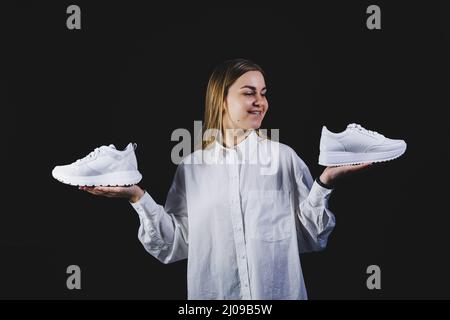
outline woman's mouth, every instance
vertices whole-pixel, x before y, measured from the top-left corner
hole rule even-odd
[[[260,116],[261,115],[261,111],[248,111],[248,113],[249,113],[256,116]]]

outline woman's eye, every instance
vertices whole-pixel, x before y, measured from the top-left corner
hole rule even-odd
[[[256,93],[254,92],[245,92],[244,95],[249,96],[253,95]],[[265,97],[266,95],[266,93],[261,94],[262,97]]]

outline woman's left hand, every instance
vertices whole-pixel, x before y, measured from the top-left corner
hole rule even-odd
[[[338,179],[344,176],[369,168],[372,164],[373,163],[363,163],[365,164],[352,165],[338,166],[330,167],[326,167],[322,174],[321,173],[320,180],[321,182],[327,185],[334,185]]]

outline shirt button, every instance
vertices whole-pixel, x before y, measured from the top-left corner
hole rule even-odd
[[[245,259],[245,255],[242,255],[241,258],[244,259]]]

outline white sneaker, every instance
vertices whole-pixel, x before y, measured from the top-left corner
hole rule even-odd
[[[387,138],[383,135],[373,131],[365,129],[358,124],[352,123],[347,126],[345,131],[338,133],[331,132],[323,125],[320,146],[319,164],[323,166],[338,166],[374,162],[380,162],[392,160],[401,156],[406,150],[406,143],[402,140],[396,140]]]
[[[57,166],[52,170],[52,176],[59,181],[63,183],[78,186],[123,186],[137,184],[143,177],[137,169],[137,161],[134,150],[138,146],[134,143],[129,143],[127,147],[121,151],[117,150],[114,145],[102,146],[97,148],[85,157],[67,165]]]

